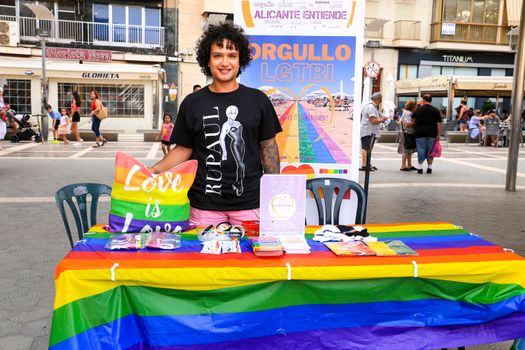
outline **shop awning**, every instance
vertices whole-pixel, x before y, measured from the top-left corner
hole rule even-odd
[[[37,19],[42,20],[55,20],[55,18],[53,14],[48,8],[41,4],[31,3],[23,3],[23,6],[24,5],[30,9],[36,17]]]
[[[46,76],[50,78],[68,78],[97,81],[102,82],[116,82],[124,80],[159,80],[159,76],[164,71],[159,67],[145,65],[114,63],[96,63],[82,64],[65,61],[51,60],[46,61]],[[42,64],[40,59],[6,59],[0,59],[0,75],[6,75],[15,76],[24,75],[29,76],[33,75],[40,76],[41,72]]]
[[[437,76],[435,77],[429,77],[418,79],[400,80],[396,82],[396,93],[399,95],[417,95],[419,91],[423,92],[428,92],[447,91],[449,84],[450,77],[444,76]]]
[[[520,17],[522,10],[522,0],[508,0],[506,1],[507,11],[508,25],[511,26],[519,26],[520,24]]]
[[[511,96],[513,77],[499,76],[437,76],[418,79],[406,80],[401,80],[396,82],[396,95],[415,96],[419,94],[430,93],[436,96],[445,96],[448,94],[449,84],[451,80],[455,96],[491,97],[502,96]]]

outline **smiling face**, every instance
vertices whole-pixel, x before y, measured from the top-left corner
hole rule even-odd
[[[224,39],[221,46],[214,43],[211,44],[211,50],[209,62],[209,67],[215,84],[225,85],[235,83],[236,83],[236,78],[239,72],[240,67],[239,60],[239,52],[230,41]]]

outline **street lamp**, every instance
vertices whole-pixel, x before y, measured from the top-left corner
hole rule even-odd
[[[41,48],[42,64],[41,85],[42,89],[41,100],[42,105],[41,108],[41,132],[43,140],[47,141],[48,137],[48,119],[46,113],[47,97],[48,91],[47,87],[45,50],[46,40],[50,35],[49,30],[40,27],[40,21],[51,21],[53,24],[56,20],[52,12],[48,8],[41,4],[35,3],[22,3],[36,16],[36,35],[40,38]]]
[[[36,35],[40,38],[41,48],[42,65],[41,84],[41,123],[42,127],[41,134],[43,140],[47,141],[48,137],[48,119],[46,115],[47,109],[47,99],[48,93],[46,71],[46,53],[45,55],[46,47],[46,38],[49,37],[49,31],[41,28],[36,29]]]

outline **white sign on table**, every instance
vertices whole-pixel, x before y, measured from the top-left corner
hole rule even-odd
[[[306,175],[274,175],[268,174],[261,177],[260,196],[260,232],[261,236],[281,236],[304,235],[305,225]]]

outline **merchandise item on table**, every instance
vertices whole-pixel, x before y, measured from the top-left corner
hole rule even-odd
[[[320,242],[346,242],[357,241],[370,242],[377,241],[377,238],[370,236],[366,228],[358,225],[354,226],[344,225],[323,225],[320,229],[316,230],[314,236],[313,240]]]
[[[245,231],[244,227],[241,225],[236,225],[232,226],[231,224],[225,222],[217,225],[216,226],[210,225],[203,229],[198,235],[198,239],[202,241],[217,240],[221,241],[225,240],[236,239],[240,239],[244,237]]]
[[[259,236],[260,226],[260,221],[252,220],[248,220],[250,221],[242,221],[241,224],[245,229],[245,232],[246,236]]]
[[[324,244],[333,252],[337,255],[367,256],[375,255],[377,254],[364,243],[360,241],[350,241],[348,242],[325,242]]]
[[[304,236],[292,235],[294,236],[282,236],[279,238],[283,247],[285,254],[310,254],[311,249],[306,240]]]
[[[171,250],[181,247],[181,239],[180,235],[161,232],[154,232],[155,233],[123,234],[117,234],[112,236],[107,242],[105,246],[107,249],[114,250],[136,250],[146,248]]]
[[[248,238],[253,250],[253,253],[257,256],[278,256],[283,255],[284,251],[283,247],[280,240],[278,238],[269,236],[265,236],[261,237],[256,237]]]
[[[160,174],[152,174],[143,163],[129,155],[120,151],[116,153],[115,164],[115,175],[111,195],[111,206],[108,225],[111,232],[122,233],[166,232],[175,233],[188,230],[190,226],[189,219],[190,207],[188,192],[194,181],[197,169],[197,161],[191,160],[182,163]]]
[[[233,239],[230,238],[222,240],[216,240],[218,239],[204,241],[202,242],[203,246],[201,253],[206,254],[217,254],[238,253],[242,253],[240,243],[238,239]]]
[[[362,256],[396,256],[419,255],[415,251],[399,240],[391,240],[382,242],[376,241],[365,242],[361,241],[350,241],[324,242],[325,246],[337,255]]]
[[[418,255],[416,251],[415,251],[409,247],[403,242],[399,240],[390,240],[392,241],[387,241],[385,242],[391,250],[392,249],[396,254],[397,255]]]
[[[385,242],[368,242],[367,244],[369,248],[371,248],[375,253],[375,255],[380,256],[386,256],[397,255],[395,251],[390,248]]]
[[[232,226],[229,222],[223,222],[216,225],[210,225],[203,229],[198,235],[198,239],[202,242],[203,246],[201,253],[206,254],[217,254],[238,253],[242,252],[239,240],[243,237],[245,231],[243,227],[239,225]]]
[[[181,247],[181,236],[177,234],[170,234],[162,232],[155,232],[150,234],[146,246],[147,248],[162,249],[167,249],[167,250],[179,248]]]

